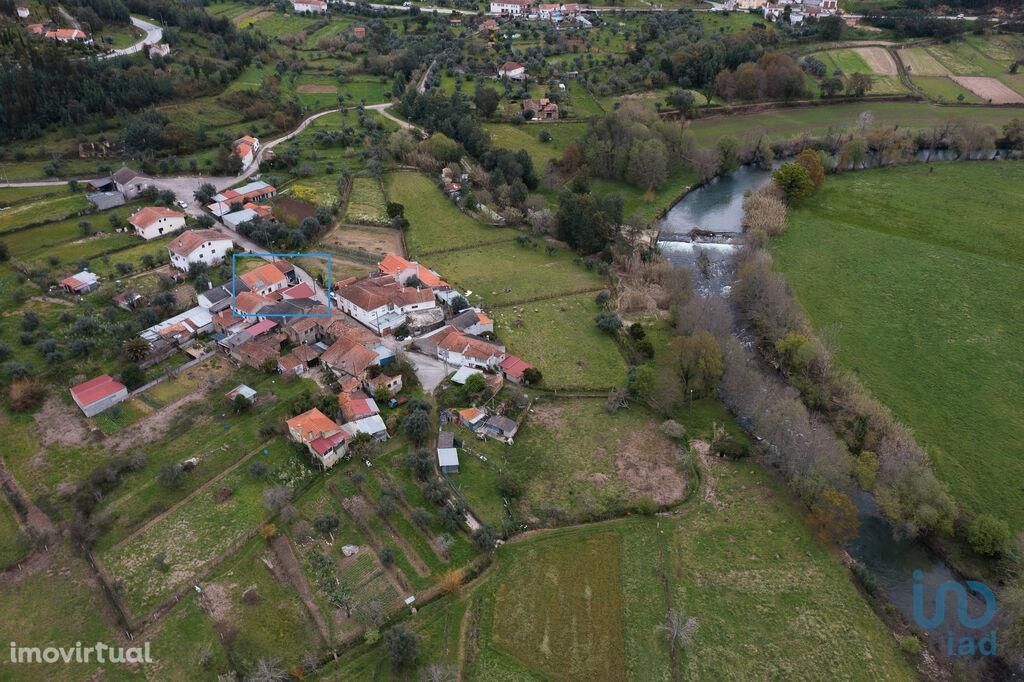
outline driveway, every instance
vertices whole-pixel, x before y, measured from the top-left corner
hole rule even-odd
[[[431,393],[441,384],[452,369],[447,364],[435,357],[413,352],[407,350],[406,356],[414,367],[417,377],[426,392]]]

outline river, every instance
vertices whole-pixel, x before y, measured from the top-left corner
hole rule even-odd
[[[717,179],[689,193],[669,210],[659,225],[659,249],[672,264],[692,270],[699,290],[706,295],[727,295],[732,275],[731,261],[742,233],[743,196],[769,182],[771,172],[744,166],[729,177]],[[874,576],[878,590],[901,614],[908,623],[915,624],[913,602],[916,571],[923,590],[926,617],[934,612],[933,595],[944,582],[958,580],[957,575],[944,561],[920,543],[896,538],[888,521],[879,512],[872,496],[862,491],[850,491],[857,506],[860,520],[859,536],[846,546],[847,552]],[[981,637],[998,624],[998,612],[995,620],[981,631],[966,628],[956,619],[953,600],[948,600],[946,623],[925,631],[933,652],[945,653],[948,634],[958,643],[963,636]],[[988,669],[987,660],[976,656],[964,658],[970,671],[978,678],[1005,679],[1006,670],[995,673]],[[983,612],[984,601],[970,593],[968,612],[973,618]]]

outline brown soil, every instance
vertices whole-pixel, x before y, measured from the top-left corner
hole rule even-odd
[[[310,94],[335,94],[337,91],[337,87],[332,85],[310,84],[303,84],[296,87],[296,92]]]
[[[651,422],[646,429],[632,432],[621,444],[615,460],[616,475],[623,481],[631,495],[637,497],[649,497],[659,505],[668,505],[682,500],[686,491],[686,478],[678,469],[676,462],[677,454],[677,447],[657,432],[657,425]]]
[[[728,506],[717,497],[715,489],[716,485],[715,469],[719,466],[719,461],[710,455],[710,442],[695,440],[690,442],[691,447],[698,457],[701,464],[702,482],[701,497],[704,502],[719,508],[724,508]]]
[[[305,218],[314,216],[316,210],[316,206],[302,200],[287,196],[276,198],[273,205],[273,211],[276,216],[285,221],[293,221],[300,224]]]
[[[228,590],[224,585],[217,583],[208,583],[203,590],[200,603],[215,622],[227,622],[231,613],[231,605]]]
[[[564,425],[563,414],[563,408],[554,404],[536,404],[528,416],[529,422],[554,430],[560,429]]]
[[[329,245],[342,248],[360,250],[376,256],[381,256],[390,253],[402,254],[403,250],[401,234],[397,231],[389,228],[357,227],[342,225],[337,228],[327,235],[323,242]]]
[[[865,60],[874,73],[889,75],[898,75],[897,66],[892,56],[885,48],[879,47],[863,47],[856,48],[855,52]]]
[[[1024,96],[1009,87],[997,79],[990,77],[968,76],[950,76],[954,81],[985,100],[989,100],[994,104],[1015,104],[1024,103]]]
[[[90,437],[90,431],[82,424],[81,415],[75,407],[64,402],[58,397],[52,395],[47,398],[42,407],[34,416],[40,441],[44,449],[52,445],[79,445],[87,442]]]

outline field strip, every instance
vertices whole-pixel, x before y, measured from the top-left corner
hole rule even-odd
[[[1024,103],[1024,96],[997,79],[992,77],[978,76],[951,76],[952,80],[981,98],[995,104],[1019,104]]]
[[[445,254],[475,249],[515,241],[517,237],[503,238],[469,244],[465,244],[440,250],[426,251],[418,253],[416,257],[421,257]]]
[[[205,483],[190,494],[163,512],[148,521],[140,527],[108,549],[108,553],[114,551],[139,534],[143,532],[185,504],[236,469],[268,445],[271,441],[266,441],[217,475]]]
[[[869,66],[874,73],[885,75],[897,75],[898,71],[897,66],[891,54],[886,48],[878,47],[859,47],[854,50]]]

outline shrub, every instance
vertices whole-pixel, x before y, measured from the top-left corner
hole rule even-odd
[[[970,545],[975,552],[983,556],[994,556],[1002,553],[1009,545],[1011,534],[1010,530],[1005,521],[986,514],[981,514],[971,521],[967,528],[967,538]]]
[[[920,654],[921,647],[919,639],[915,636],[910,635],[900,639],[899,644],[901,650],[908,655],[916,657]]]

